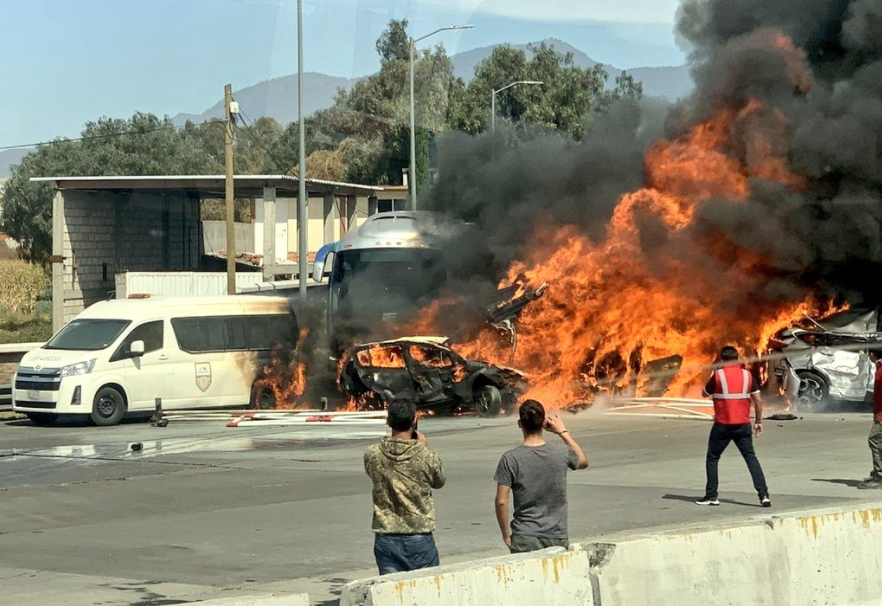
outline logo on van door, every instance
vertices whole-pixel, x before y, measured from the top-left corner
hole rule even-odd
[[[211,368],[210,363],[195,363],[195,371],[196,385],[202,392],[206,392],[212,381]]]

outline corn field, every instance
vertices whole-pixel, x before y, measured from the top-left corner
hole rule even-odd
[[[28,314],[34,312],[38,296],[50,287],[50,280],[43,269],[39,266],[20,261],[0,261],[0,307],[9,311]]]

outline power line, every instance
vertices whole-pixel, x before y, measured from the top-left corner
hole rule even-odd
[[[280,159],[267,147],[264,144],[254,132],[251,127],[254,123],[240,106],[240,113],[243,118],[242,123],[244,127],[244,132],[278,165],[281,166],[285,164],[284,162],[280,162]],[[238,123],[234,123],[238,127]]]
[[[188,125],[186,124],[178,126],[174,125],[170,125],[149,129],[134,130],[115,133],[74,138],[67,138],[31,143],[6,146],[0,146],[0,151],[15,149],[41,146],[62,143],[84,142],[94,140],[106,139],[121,136],[146,134],[155,132],[166,131],[172,131],[184,128]],[[200,123],[189,123],[196,127],[213,124],[224,124],[216,119],[204,121]]]

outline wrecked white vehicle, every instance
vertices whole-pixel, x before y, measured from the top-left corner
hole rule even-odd
[[[387,341],[364,344],[351,348],[343,363],[338,380],[341,391],[355,399],[359,408],[381,408],[396,398],[412,399],[419,409],[447,412],[471,410],[482,416],[496,416],[513,408],[519,395],[526,389],[526,383],[523,374],[516,370],[498,366],[482,361],[466,359],[447,347],[447,337],[408,337]]]
[[[780,332],[770,345],[771,353],[781,356],[770,364],[770,378],[796,408],[806,411],[818,410],[830,401],[868,401],[872,399],[874,367],[868,356],[869,350],[882,348],[882,319],[877,309],[854,309],[835,314],[819,322],[809,319],[807,328],[795,327]]]

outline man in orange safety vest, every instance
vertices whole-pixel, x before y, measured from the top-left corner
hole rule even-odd
[[[771,507],[771,502],[763,471],[754,451],[753,436],[759,437],[762,433],[762,401],[759,390],[760,384],[756,377],[738,363],[739,354],[736,348],[728,346],[722,348],[720,356],[723,365],[714,371],[704,389],[703,395],[712,396],[714,407],[714,423],[709,436],[706,463],[707,484],[704,497],[695,503],[701,505],[718,506],[718,464],[722,454],[730,442],[734,442],[746,463],[752,478],[760,503],[764,507]],[[750,414],[751,403],[755,410],[754,428],[752,433]]]

